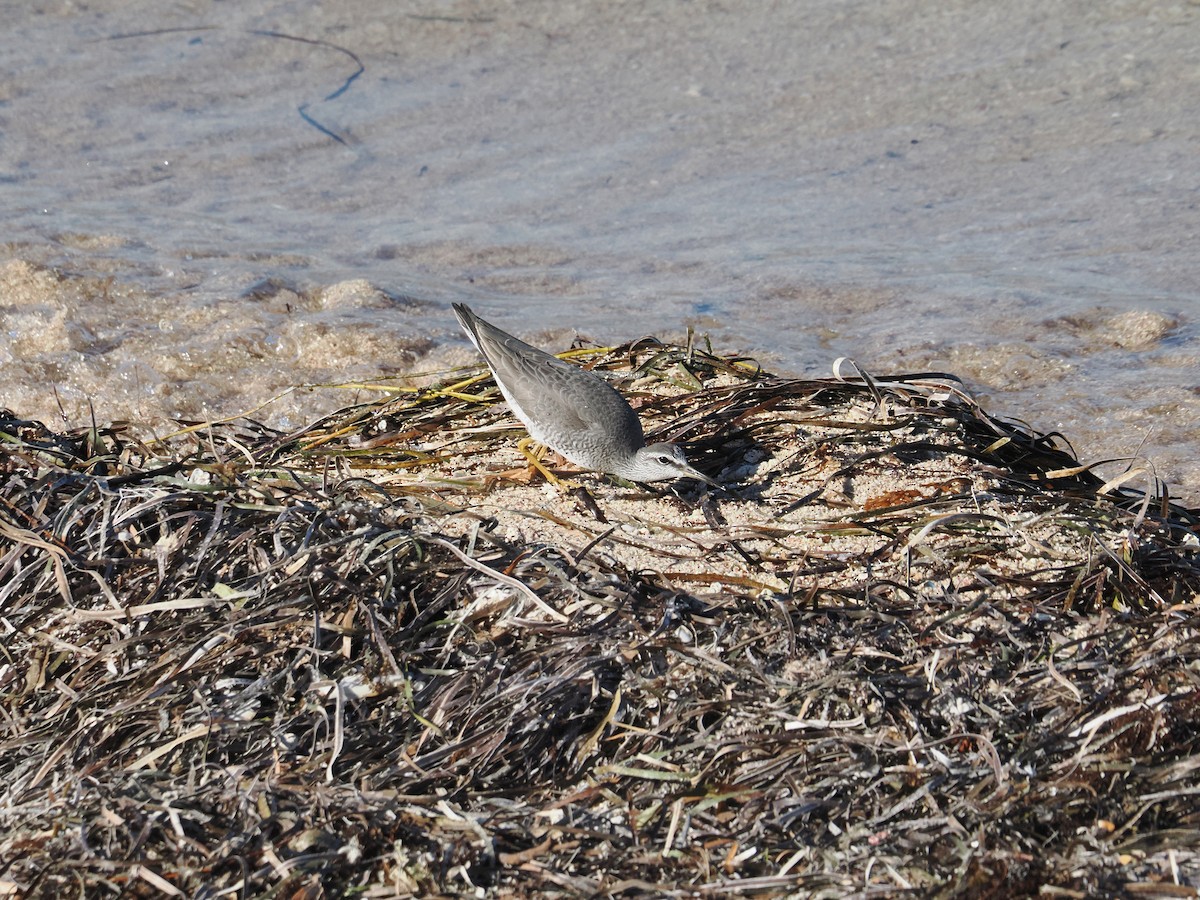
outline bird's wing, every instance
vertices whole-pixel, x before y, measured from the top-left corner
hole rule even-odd
[[[618,422],[638,447],[642,445],[642,431],[640,421],[625,399],[601,377],[561,360],[498,329],[456,304],[455,311],[468,334],[489,365],[518,416],[536,423],[554,422],[556,430],[577,432],[584,431],[609,432]],[[587,379],[586,387],[580,380],[581,375]]]

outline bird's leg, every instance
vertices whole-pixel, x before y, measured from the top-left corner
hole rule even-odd
[[[517,446],[520,451],[528,460],[533,468],[542,474],[548,482],[552,484],[561,492],[565,493],[580,487],[576,482],[560,478],[552,473],[541,461],[541,457],[547,448],[533,439],[527,437],[520,440]],[[536,451],[529,448],[535,447],[540,448]]]

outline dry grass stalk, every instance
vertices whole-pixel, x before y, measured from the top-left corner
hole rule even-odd
[[[1047,889],[1098,897],[1200,885],[1200,719],[1197,515],[1148,490],[1104,481],[1051,437],[988,416],[949,377],[934,375],[784,381],[692,348],[645,345],[576,356],[621,378],[655,432],[690,442],[693,461],[731,485],[724,496],[683,484],[651,493],[584,474],[586,492],[561,496],[529,477],[489,382],[480,375],[352,408],[288,436],[246,421],[196,427],[149,446],[113,427],[60,435],[6,413],[0,422],[0,895],[373,896],[486,893],[498,895],[1016,895]]]

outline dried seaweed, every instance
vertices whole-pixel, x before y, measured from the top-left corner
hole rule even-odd
[[[801,380],[774,379],[749,362],[682,347],[645,344],[570,355],[619,382],[655,436],[688,441],[691,459],[730,486],[724,493],[684,484],[646,489],[584,473],[574,494],[547,487],[513,448],[518,433],[486,375],[473,369],[421,390],[394,390],[287,435],[247,421],[193,424],[151,443],[115,426],[66,435],[0,413],[0,896],[192,896],[598,895],[1009,896],[1049,891],[1065,896],[1179,895],[1200,885],[1199,519],[1151,480],[1141,488],[1080,465],[1063,440],[987,415],[950,376],[928,373]]]

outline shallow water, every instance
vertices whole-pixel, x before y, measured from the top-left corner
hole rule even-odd
[[[717,349],[749,352],[774,371],[826,375],[834,358],[849,355],[870,371],[941,369],[961,375],[991,411],[1064,432],[1084,460],[1142,454],[1189,499],[1200,499],[1200,287],[1200,143],[1200,4],[1067,4],[883,3],[575,5],[451,2],[418,4],[194,3],[7,4],[0,36],[0,192],[6,213],[0,253],[0,402],[28,416],[67,420],[219,416],[252,409],[290,385],[431,370],[472,358],[447,306],[461,298],[503,327],[563,347],[575,330],[606,344],[650,333],[677,338],[690,326],[710,333]],[[296,391],[256,415],[291,426],[360,396],[351,390]]]

